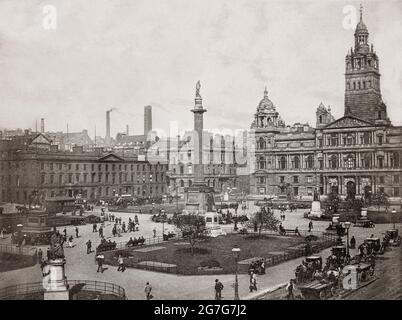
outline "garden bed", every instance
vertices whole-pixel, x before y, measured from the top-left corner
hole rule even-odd
[[[23,255],[15,254],[4,252],[0,252],[0,272],[4,272],[34,266],[36,263],[36,257],[32,256]]]
[[[237,246],[241,249],[240,260],[256,257],[269,257],[271,252],[280,251],[285,251],[290,247],[294,247],[305,242],[303,237],[283,237],[264,235],[251,239],[250,235],[230,234],[223,237],[211,238],[196,244],[194,251],[194,255],[191,254],[191,247],[177,246],[173,241],[164,243],[165,250],[142,252],[135,251],[128,249],[105,253],[105,263],[116,266],[119,253],[128,258],[126,260],[127,267],[142,268],[138,264],[142,261],[151,261],[177,265],[174,271],[178,274],[192,275],[203,274],[213,271],[217,274],[235,273],[236,265],[231,251],[233,247]],[[169,269],[165,272],[172,272]]]

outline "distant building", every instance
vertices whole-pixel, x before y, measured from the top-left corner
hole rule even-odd
[[[42,201],[47,198],[58,196],[80,196],[93,200],[110,198],[118,194],[130,194],[136,197],[155,197],[166,192],[167,184],[166,172],[168,166],[160,164],[151,164],[146,161],[139,161],[137,157],[127,157],[123,158],[113,153],[103,151],[103,148],[97,148],[91,152],[85,152],[83,146],[73,147],[73,151],[59,151],[57,145],[52,145],[50,140],[46,135],[40,133],[24,136],[18,136],[8,140],[0,140],[0,202],[7,202],[28,203],[29,199],[34,195]]]
[[[45,135],[51,140],[53,144],[57,145],[61,151],[71,151],[74,146],[82,146],[85,151],[95,148],[94,141],[90,138],[87,130],[83,130],[82,132],[73,132],[69,133],[57,132],[46,132]]]

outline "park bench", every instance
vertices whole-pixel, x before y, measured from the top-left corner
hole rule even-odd
[[[298,234],[295,229],[284,229],[284,232],[281,232],[280,230],[280,234],[283,235],[298,235]],[[299,232],[300,234],[300,231]]]

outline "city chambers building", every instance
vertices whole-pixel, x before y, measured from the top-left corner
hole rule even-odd
[[[148,198],[156,197],[166,192],[167,181],[166,172],[168,168],[166,164],[152,163],[145,161],[139,161],[137,157],[122,157],[111,152],[104,152],[103,148],[97,148],[93,151],[84,151],[83,146],[73,147],[73,151],[60,151],[45,134],[26,132],[26,135],[10,137],[6,139],[0,140],[0,202],[10,202],[28,204],[33,197],[40,200],[42,204],[44,200],[58,196],[74,197],[78,196],[92,200],[109,199],[117,195],[129,194],[135,197]]]
[[[255,153],[252,160],[250,182],[251,193],[255,195],[268,196],[278,195],[287,199],[297,199],[313,195],[314,190],[325,196],[332,191],[344,196],[358,196],[384,192],[391,197],[401,198],[401,170],[402,126],[393,126],[387,114],[387,108],[382,99],[381,92],[379,58],[368,40],[369,32],[360,14],[360,20],[356,27],[354,47],[347,53],[345,63],[345,86],[344,117],[335,120],[331,113],[330,107],[326,107],[321,103],[316,110],[316,124],[315,128],[305,124],[296,124],[292,126],[286,126],[265,90],[263,98],[259,104],[251,127]]]

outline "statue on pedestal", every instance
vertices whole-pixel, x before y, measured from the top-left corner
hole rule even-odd
[[[319,195],[316,188],[314,190],[313,201],[319,201]]]
[[[56,230],[52,235],[50,239],[51,244],[50,249],[50,258],[53,260],[58,259],[62,259],[65,257],[64,254],[63,243],[64,245],[64,237],[60,234],[58,230]]]

